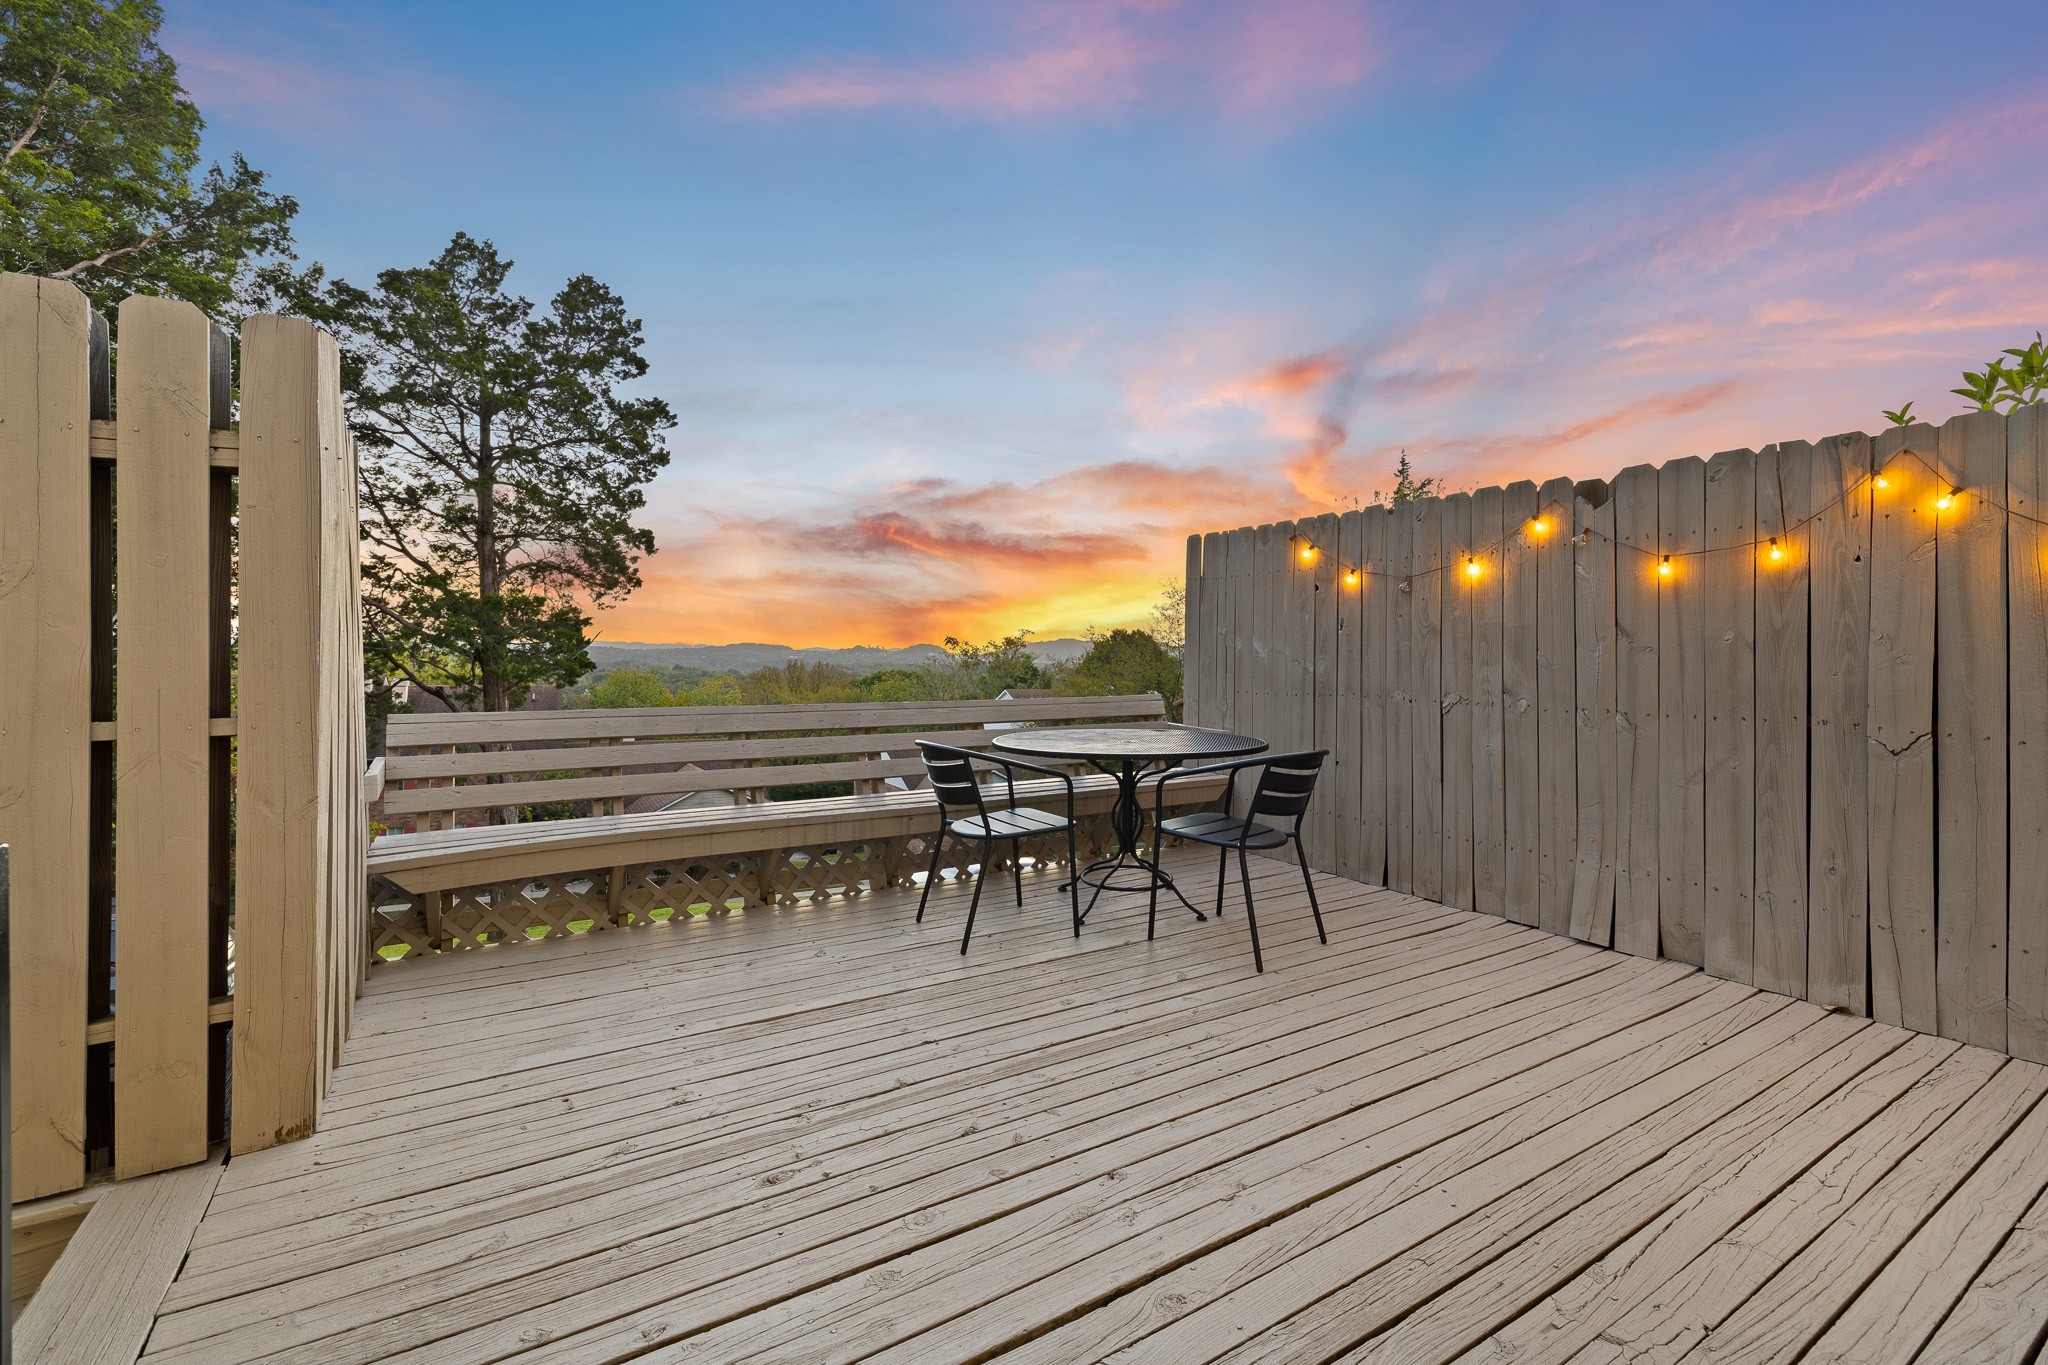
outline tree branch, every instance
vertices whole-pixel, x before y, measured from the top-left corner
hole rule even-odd
[[[27,127],[9,144],[4,158],[0,158],[0,164],[7,163],[28,144],[40,127],[49,110],[48,98],[53,92],[60,80],[64,69],[63,63],[60,59],[56,64],[51,78],[39,94],[37,108]]]

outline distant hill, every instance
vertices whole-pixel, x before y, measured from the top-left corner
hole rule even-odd
[[[835,665],[860,675],[891,668],[908,668],[945,651],[938,645],[920,644],[898,648],[859,646],[844,648],[799,648],[769,643],[740,643],[721,645],[666,644],[599,641],[590,645],[591,658],[598,669],[625,667],[682,667],[718,672],[750,672],[763,667],[781,667],[793,658],[812,663]],[[1086,640],[1070,638],[1031,642],[1026,648],[1033,657],[1043,662],[1062,662],[1081,657],[1090,648]]]

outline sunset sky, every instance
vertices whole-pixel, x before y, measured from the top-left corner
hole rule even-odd
[[[243,150],[301,202],[301,253],[354,280],[430,258],[458,228],[493,240],[519,264],[511,283],[538,300],[581,270],[615,287],[647,325],[652,386],[678,410],[673,464],[649,492],[659,551],[633,601],[598,620],[607,640],[892,645],[1029,628],[1046,637],[1137,622],[1182,561],[1186,533],[1344,507],[1386,486],[1398,451],[1459,487],[1523,477],[1606,477],[1625,464],[1881,425],[1879,410],[1911,398],[1936,419],[1959,411],[1957,371],[2048,327],[2048,10],[2036,3],[1385,4],[1367,0],[780,0],[608,5],[166,0],[165,42],[208,121],[211,151]]]

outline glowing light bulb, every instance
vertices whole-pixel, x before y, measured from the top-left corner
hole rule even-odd
[[[1548,529],[1548,522],[1543,516],[1538,516],[1530,521],[1528,528],[1532,534],[1540,536],[1546,533]]]
[[[1664,554],[1657,570],[1661,576],[1669,577],[1673,572],[1673,568],[1670,554]]]
[[[1347,586],[1356,586],[1359,581],[1359,573],[1355,570],[1350,570],[1345,573],[1343,582]]]
[[[1771,560],[1780,561],[1785,557],[1776,537],[1770,537],[1768,555]]]
[[[1468,556],[1465,566],[1465,571],[1468,576],[1475,579],[1481,575],[1482,569],[1476,557]]]
[[[1878,474],[1875,478],[1874,482],[1877,489],[1886,489],[1890,487],[1889,478],[1882,474]]]
[[[1944,490],[1937,499],[1935,505],[1938,510],[1946,511],[1952,507],[1954,499],[1952,490]]]
[[[1300,550],[1300,558],[1304,564],[1313,563],[1316,556],[1315,547],[1311,544],[1304,544]]]

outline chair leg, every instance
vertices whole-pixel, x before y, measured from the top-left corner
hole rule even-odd
[[[1223,915],[1229,856],[1229,846],[1219,846],[1219,876],[1215,916],[1220,920]]]
[[[1244,847],[1240,845],[1238,849],[1242,884],[1255,961],[1255,968],[1258,972],[1263,973],[1263,962],[1249,880],[1248,861]]]
[[[1305,860],[1305,853],[1297,839],[1295,843],[1297,858],[1301,868],[1320,942],[1326,946],[1328,941],[1321,915],[1311,875]]]
[[[1159,886],[1158,871],[1155,865],[1151,882],[1148,912],[1147,939],[1152,942],[1156,935],[1156,922]]]
[[[935,881],[939,863],[941,849],[945,838],[945,829],[944,824],[933,842],[932,855],[915,922],[921,923],[928,901],[930,892]]]
[[[1080,868],[1078,862],[1075,828],[1070,821],[1067,831],[1070,876],[1069,885],[1074,937],[1078,941],[1081,931],[1081,915],[1078,894],[1079,876]]]
[[[1020,909],[1023,904],[1021,872],[1021,841],[1013,843],[1012,862],[1016,904]]]
[[[990,864],[993,852],[993,840],[983,841],[983,852],[980,871],[975,880],[975,884],[960,951],[963,956],[966,954],[983,886],[990,872]]]

